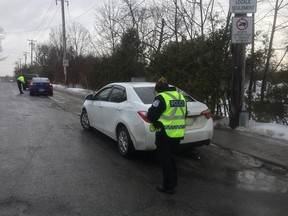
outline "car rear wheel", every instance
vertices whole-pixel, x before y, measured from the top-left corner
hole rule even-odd
[[[124,126],[122,126],[118,129],[117,134],[118,150],[121,155],[125,157],[127,157],[131,156],[134,152],[135,150],[131,139],[128,131],[126,127]]]
[[[87,112],[85,111],[87,110],[83,110],[81,113],[80,120],[82,126],[84,130],[90,130],[91,128]]]

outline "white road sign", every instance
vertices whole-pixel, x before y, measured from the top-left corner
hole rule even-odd
[[[232,20],[232,43],[252,43],[253,35],[253,30],[252,25],[253,27],[253,21],[252,17],[233,17]]]
[[[69,66],[69,60],[67,59],[63,59],[63,66]]]
[[[229,8],[229,12],[232,13],[256,13],[257,0],[230,0]]]

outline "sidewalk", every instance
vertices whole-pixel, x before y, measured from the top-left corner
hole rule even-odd
[[[258,134],[243,132],[226,128],[214,128],[214,134],[211,142],[222,148],[234,150],[242,153],[250,155],[259,159],[263,161],[277,165],[282,167],[288,170],[288,147],[285,140],[273,139],[269,137],[263,136]]]

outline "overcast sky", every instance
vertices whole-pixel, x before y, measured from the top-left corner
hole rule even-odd
[[[27,61],[30,65],[30,58],[31,48],[28,40],[35,40],[39,43],[44,42],[48,40],[51,27],[62,26],[61,7],[61,1],[58,0],[56,6],[56,0],[0,0],[0,25],[3,29],[6,37],[2,42],[2,50],[0,57],[8,56],[5,61],[0,61],[0,76],[13,75],[16,60],[20,63],[20,57],[23,65],[25,62],[24,52],[28,52]],[[69,0],[69,7],[65,2],[65,17],[67,25],[73,21],[80,23],[92,33],[93,29],[94,14],[95,12],[94,8],[100,6],[104,0]]]

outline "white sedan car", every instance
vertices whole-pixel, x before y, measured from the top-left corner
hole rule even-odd
[[[84,130],[88,130],[92,127],[100,131],[118,142],[118,149],[121,155],[126,157],[131,155],[136,150],[152,150],[156,149],[155,140],[155,134],[149,130],[150,123],[147,121],[146,114],[154,99],[155,95],[154,88],[156,83],[144,82],[128,82],[124,83],[112,83],[105,86],[95,93],[87,96],[82,108],[80,120],[82,126]],[[186,121],[186,130],[184,139],[181,141],[180,146],[190,146],[194,147],[204,145],[208,145],[213,135],[213,122],[210,111],[206,105],[197,101],[181,90],[177,88],[186,98],[188,111]]]

